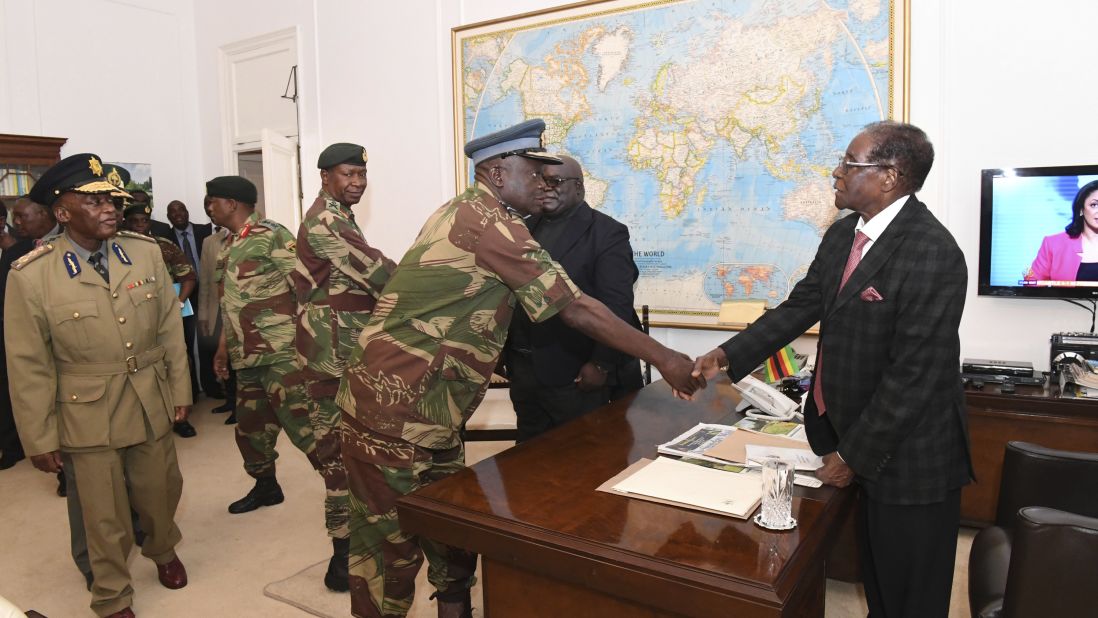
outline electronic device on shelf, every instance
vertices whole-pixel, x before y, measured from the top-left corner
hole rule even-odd
[[[969,381],[973,383],[979,382],[986,383],[1010,383],[1015,385],[1034,386],[1045,386],[1045,376],[1032,377],[975,373],[969,373],[961,372],[962,379]]]
[[[1060,372],[1060,364],[1067,359],[1075,359],[1083,361],[1098,361],[1098,334],[1086,332],[1062,332],[1053,334],[1050,339],[1050,373],[1054,376],[1058,376]]]
[[[962,372],[970,374],[983,374],[1026,377],[1034,377],[1034,371],[1032,362],[983,359],[973,359],[965,358],[962,363]]]
[[[1098,298],[1098,281],[1073,281],[1063,281],[1046,278],[1041,280],[1027,280],[1026,274],[1030,269],[1045,237],[1063,233],[1072,220],[1072,206],[1076,193],[1089,182],[1098,179],[1098,165],[1059,166],[981,170],[981,213],[978,294],[1009,297]]]

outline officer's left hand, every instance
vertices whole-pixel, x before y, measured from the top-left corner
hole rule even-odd
[[[187,420],[192,406],[189,405],[185,406],[175,406],[175,417],[174,422],[179,423]]]
[[[56,473],[61,470],[63,466],[60,452],[55,450],[50,452],[37,455],[31,455],[31,460],[34,467],[44,472],[51,473]]]
[[[597,390],[603,387],[606,383],[607,375],[593,362],[590,361],[581,366],[578,376],[574,379],[578,389],[584,392],[589,392]]]
[[[816,475],[823,483],[838,487],[847,487],[853,479],[855,473],[842,459],[836,451],[823,456],[824,465],[820,468],[816,470]]]

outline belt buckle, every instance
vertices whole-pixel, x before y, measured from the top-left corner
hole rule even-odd
[[[126,358],[127,372],[130,373],[137,373],[138,369],[137,361],[136,356],[132,355]]]

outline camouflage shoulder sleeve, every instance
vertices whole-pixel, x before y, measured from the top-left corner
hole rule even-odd
[[[293,234],[284,226],[272,220],[265,219],[258,222],[262,226],[268,228],[269,239],[268,244],[269,257],[281,273],[288,278],[295,270],[297,265],[296,246],[296,240]],[[292,290],[293,285],[291,280],[290,285]]]
[[[163,238],[156,238],[165,263],[166,264],[174,282],[178,283],[183,281],[196,280],[196,276],[192,267],[180,248],[171,241]]]
[[[324,239],[316,239],[329,246],[337,245],[330,259],[335,267],[357,285],[361,289],[376,297],[380,296],[382,290],[396,268],[396,264],[380,251],[367,243],[360,229],[348,219],[330,214],[327,222],[329,230]]]
[[[551,318],[582,294],[565,271],[532,237],[524,224],[512,218],[495,222],[485,229],[476,248],[476,264],[493,273],[515,294],[516,298],[532,321],[541,322]]]

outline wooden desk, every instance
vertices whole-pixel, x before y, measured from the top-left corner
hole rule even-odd
[[[1098,443],[1098,402],[1057,398],[1058,389],[1018,386],[1015,394],[1000,394],[998,385],[988,384],[982,390],[968,389],[966,395],[973,463],[977,482],[962,489],[961,514],[963,524],[984,527],[994,522],[1006,442],[1014,440],[1025,441],[1051,448],[1094,452]]]
[[[735,616],[740,617],[823,616],[825,560],[854,504],[853,490],[795,488],[793,512],[800,525],[789,532],[767,532],[747,520],[717,516],[595,491],[598,486],[638,459],[656,457],[655,445],[670,439],[700,422],[727,422],[738,397],[725,380],[706,389],[698,402],[675,401],[665,383],[659,381],[636,394],[543,436],[520,445],[400,500],[397,508],[403,529],[481,554],[486,617],[590,616],[640,618],[662,616]]]

